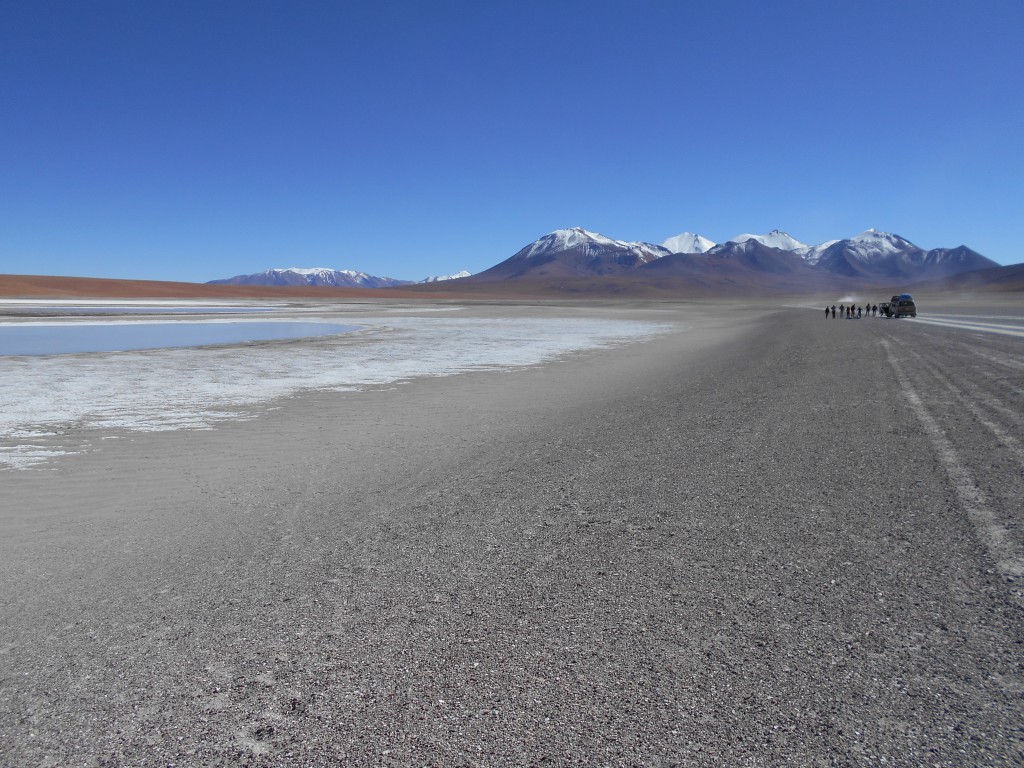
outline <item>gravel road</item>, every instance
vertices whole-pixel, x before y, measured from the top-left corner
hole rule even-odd
[[[142,436],[64,463],[57,472],[7,474],[0,590],[0,764],[8,766],[557,766],[1018,766],[1024,764],[1024,527],[1024,342],[1019,338],[896,320],[823,320],[809,309],[682,317],[689,329],[650,341],[529,369],[418,381],[389,391],[306,396],[258,419],[203,433]]]

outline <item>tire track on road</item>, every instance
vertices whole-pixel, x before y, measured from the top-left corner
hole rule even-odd
[[[998,402],[1014,400],[1014,396],[1024,400],[1024,387],[1009,378],[1014,374],[1003,372],[1007,370],[1014,372],[1024,371],[1024,355],[1020,354],[1020,347],[1013,341],[991,338],[983,339],[987,343],[981,344],[977,340],[967,341],[938,333],[923,333],[924,337],[941,345],[948,351],[954,350],[978,357],[990,364],[990,370],[974,368],[973,372],[983,377],[1002,392],[1003,400],[992,396]],[[1024,417],[1020,416],[1024,408],[1024,402],[1018,404],[1012,402],[1001,407],[993,405],[994,409],[999,411],[1018,424],[1024,424]],[[1001,342],[1005,348],[995,346]],[[1014,345],[1012,349],[1006,345]]]
[[[958,500],[971,521],[980,541],[994,561],[999,572],[1011,582],[1024,577],[1024,548],[1014,539],[1009,531],[997,518],[985,493],[980,489],[936,418],[931,414],[909,379],[892,348],[892,343],[883,339],[881,343],[902,392],[928,436],[957,496]],[[1024,607],[1024,593],[1019,586],[1010,586],[1010,595],[1019,606]]]
[[[991,363],[1018,371],[1024,371],[1024,360],[1018,359],[1011,357],[1001,357],[984,352],[973,345],[967,345],[970,351]]]
[[[1012,454],[1019,464],[1024,468],[1024,447],[1019,440],[1000,425],[990,420],[978,404],[979,401],[993,411],[997,412],[1007,419],[1019,425],[1024,419],[996,397],[985,392],[981,388],[967,382],[963,384],[971,391],[969,395],[936,367],[930,363],[918,352],[912,350],[910,355],[937,380],[955,397],[957,404],[967,409],[996,439],[1005,448]]]
[[[1017,325],[978,322],[974,321],[961,321],[957,322],[938,319],[917,317],[914,322],[918,324],[924,324],[957,329],[978,332],[982,332],[1024,338],[1024,327]]]

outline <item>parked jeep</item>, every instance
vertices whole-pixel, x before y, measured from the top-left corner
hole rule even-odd
[[[880,310],[888,317],[916,317],[917,313],[916,303],[910,294],[905,293],[897,295],[894,295],[888,303],[881,303]]]

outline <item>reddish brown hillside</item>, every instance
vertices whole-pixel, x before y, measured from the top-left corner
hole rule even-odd
[[[210,299],[261,298],[293,299],[304,298],[415,298],[418,294],[400,289],[374,289],[298,286],[279,287],[271,286],[215,285],[195,283],[29,275],[0,275],[0,297],[17,298],[168,298],[175,299],[198,298]]]

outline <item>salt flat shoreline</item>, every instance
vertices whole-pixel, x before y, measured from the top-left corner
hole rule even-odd
[[[160,341],[171,348],[103,353],[0,357],[4,410],[0,412],[0,469],[43,467],[56,456],[69,451],[100,450],[103,441],[126,431],[159,431],[203,428],[228,420],[251,417],[284,398],[303,392],[380,388],[388,383],[475,370],[504,369],[556,359],[577,350],[604,347],[661,332],[668,324],[632,321],[611,310],[606,319],[584,316],[568,308],[538,314],[522,307],[506,307],[485,312],[455,305],[412,306],[377,303],[369,313],[365,306],[322,304],[278,308],[272,326],[263,326],[258,312],[229,321],[204,314],[183,323],[122,325],[119,320],[85,321],[91,343],[110,350],[127,341],[144,345]],[[84,339],[55,324],[33,339],[0,327],[0,351],[82,343]],[[312,337],[284,340],[241,341],[263,335],[267,328],[286,336],[314,332]],[[310,321],[351,329],[353,333],[318,333]],[[211,344],[211,332],[239,339],[238,343]],[[205,346],[187,343],[206,340]]]
[[[617,310],[624,316],[679,321],[684,329],[654,339],[523,369],[422,379],[372,392],[302,394],[249,422],[226,423],[211,431],[130,435],[46,471],[5,475],[0,550],[0,763],[7,765],[851,765],[887,759],[892,764],[1020,764],[1022,609],[974,530],[903,392],[884,384],[888,349],[952,379],[975,358],[931,328],[882,321],[830,322],[803,310],[661,305]],[[988,448],[981,428],[948,424],[951,446],[984,448],[985,465],[964,465],[990,493],[994,515],[1013,515],[1013,451]],[[904,451],[893,435],[918,440],[920,450]],[[1018,388],[1021,375],[998,369]],[[992,347],[996,360],[1016,348]]]

